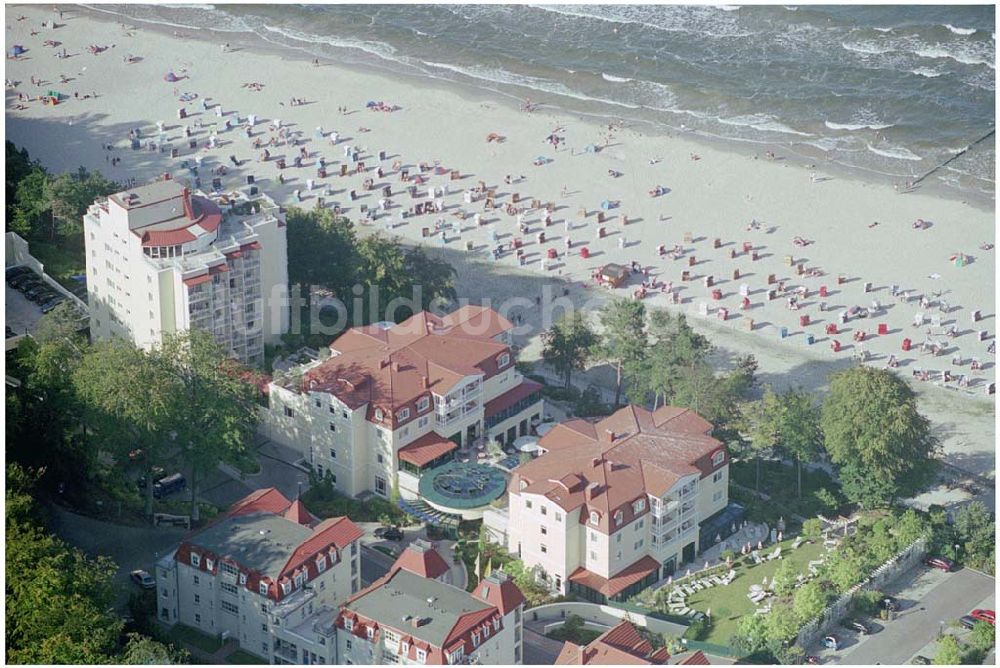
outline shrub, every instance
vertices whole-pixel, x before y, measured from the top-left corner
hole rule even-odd
[[[823,525],[822,521],[817,518],[811,518],[804,521],[802,525],[802,532],[806,537],[815,539],[822,535]]]
[[[689,627],[685,635],[691,639],[698,641],[702,640],[708,636],[712,627],[712,618],[708,616],[702,616],[694,621]]]

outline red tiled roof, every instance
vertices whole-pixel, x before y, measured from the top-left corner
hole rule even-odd
[[[434,432],[430,432],[397,450],[399,459],[421,467],[457,448],[457,444],[449,439],[440,436]]]
[[[609,579],[605,578],[582,567],[577,568],[569,577],[570,581],[599,592],[608,597],[612,597],[641,580],[659,568],[659,561],[649,556],[645,556],[624,569]]]
[[[701,650],[697,650],[679,660],[677,665],[712,665],[705,654]]]
[[[639,665],[664,664],[670,656],[664,647],[654,651],[652,644],[640,635],[631,623],[624,620],[585,646],[580,646],[570,642],[565,643],[556,661],[556,665]]]
[[[688,476],[707,477],[728,461],[728,454],[718,466],[712,463],[713,454],[726,451],[721,443],[707,434],[712,425],[688,409],[666,407],[654,412],[630,405],[601,420],[574,419],[557,425],[540,439],[539,445],[546,453],[515,468],[508,488],[511,494],[541,494],[568,512],[581,507],[580,523],[589,522],[591,512],[596,512],[598,521],[595,527],[605,533],[612,533],[614,514],[621,512],[624,526],[648,512],[648,506],[636,513],[632,502],[649,494],[660,497]],[[584,484],[566,485],[567,474],[575,474]]]
[[[211,280],[211,276],[207,273],[201,275],[186,279],[183,280],[184,284],[189,287],[193,287],[200,284],[207,282]]]
[[[310,526],[315,520],[301,501],[297,499],[282,513],[284,517],[304,526]]]
[[[185,188],[182,197],[184,201],[184,214],[175,219],[177,223],[174,228],[142,231],[142,227],[134,231],[140,236],[143,247],[179,245],[197,239],[197,235],[190,228],[197,226],[206,233],[213,233],[220,227],[222,216],[221,211],[217,205],[209,199],[191,195]]]
[[[519,385],[493,399],[486,403],[484,407],[485,417],[489,417],[504,410],[541,389],[541,384],[529,379],[524,379]]]
[[[450,567],[444,558],[437,551],[431,543],[424,549],[411,543],[399,556],[392,567],[400,568],[425,578],[436,579],[449,571]]]
[[[508,576],[503,582],[497,583],[488,578],[481,580],[471,594],[477,598],[496,607],[503,616],[510,611],[524,603],[526,599],[520,589]]]

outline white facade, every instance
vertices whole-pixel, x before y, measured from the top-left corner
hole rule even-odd
[[[163,335],[198,328],[210,331],[226,352],[248,364],[262,366],[264,344],[276,342],[288,329],[287,252],[284,216],[270,200],[256,200],[261,210],[247,217],[221,210],[204,195],[190,193],[179,183],[164,181],[122,192],[93,204],[84,216],[88,291],[92,334],[96,340],[118,335],[147,350],[162,342]]]

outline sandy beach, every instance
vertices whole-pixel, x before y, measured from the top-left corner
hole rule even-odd
[[[84,165],[114,179],[144,182],[165,173],[194,182],[188,166],[201,157],[201,188],[211,191],[212,171],[223,165],[222,190],[246,189],[249,174],[257,186],[280,203],[312,208],[320,196],[360,224],[362,204],[376,210],[383,186],[391,187],[391,206],[361,231],[387,230],[440,253],[457,267],[459,295],[498,303],[515,295],[533,300],[545,284],[568,288],[578,304],[612,295],[590,276],[608,262],[643,268],[613,294],[632,296],[646,279],[657,284],[644,297],[649,307],[667,307],[684,313],[718,345],[720,361],[751,351],[759,360],[763,382],[822,390],[830,371],[851,364],[862,349],[871,365],[885,366],[891,355],[921,396],[921,406],[939,432],[947,464],[993,479],[995,464],[994,403],[986,388],[995,380],[994,355],[987,350],[995,336],[995,219],[993,210],[915,190],[901,195],[892,188],[831,174],[792,157],[740,154],[678,136],[645,136],[633,130],[546,111],[521,112],[507,99],[319,63],[235,43],[223,50],[221,36],[193,39],[121,24],[66,6],[62,21],[48,6],[7,7],[6,49],[23,44],[27,53],[6,63],[7,90],[6,137],[56,172]],[[522,330],[526,359],[538,357],[539,310],[528,308]],[[275,119],[288,130],[265,163],[251,143],[279,137]],[[400,211],[437,198],[445,211],[400,219]],[[63,94],[59,104],[19,103],[18,92],[34,97],[51,90]],[[484,211],[485,197],[469,201],[465,193],[483,181],[497,209]],[[524,264],[508,248],[495,260],[492,250],[521,238]],[[147,150],[145,141],[158,141],[160,121],[171,150]],[[367,171],[358,174],[344,146],[355,147]],[[550,226],[531,200],[552,204]],[[130,149],[129,130],[142,129],[141,149]],[[422,162],[430,166],[421,185],[412,182]],[[250,139],[242,129],[250,113],[257,117]],[[938,343],[942,354],[920,351],[924,342]],[[392,112],[365,109],[368,101],[384,103]],[[446,221],[447,243],[435,229],[437,219]],[[866,317],[840,315],[854,307],[869,311]],[[446,188],[449,194],[426,196],[427,187]],[[678,299],[675,305],[660,284],[669,283]],[[298,134],[298,146],[289,146],[287,133]],[[329,176],[316,175],[322,157]],[[364,192],[364,179],[373,179],[374,190]],[[395,163],[412,178],[405,184]],[[301,168],[292,162],[305,149]],[[557,257],[542,264],[552,248]]]

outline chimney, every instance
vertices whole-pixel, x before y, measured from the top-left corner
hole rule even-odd
[[[593,500],[596,496],[600,487],[599,483],[595,482],[590,482],[587,486],[585,490],[585,494],[588,501]]]
[[[429,389],[429,378],[426,376],[421,376],[421,387],[424,389]]]
[[[185,217],[189,220],[193,220],[194,216],[193,215],[190,198],[190,189],[184,186],[182,194],[184,210]]]
[[[602,458],[598,457],[594,457],[591,461],[591,466],[595,468],[601,465]]]
[[[390,358],[385,358],[380,361],[380,369],[384,369],[388,367],[390,364]]]
[[[400,365],[399,363],[394,361],[391,366],[393,371],[398,373],[400,370]]]
[[[614,431],[610,429],[606,430],[605,433],[608,441],[614,442],[616,438],[616,435]]]

